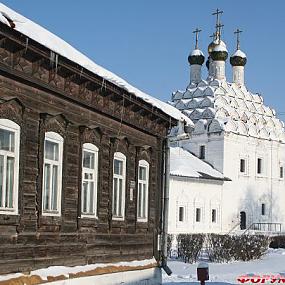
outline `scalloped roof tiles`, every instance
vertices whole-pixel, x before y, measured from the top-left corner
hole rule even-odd
[[[200,135],[201,131],[208,133],[222,131],[231,132],[248,136],[285,142],[284,124],[276,116],[275,110],[263,104],[263,99],[261,95],[252,93],[247,90],[245,86],[238,87],[236,84],[216,80],[202,80],[197,84],[190,84],[185,91],[177,91],[173,97],[178,108],[196,124],[198,124],[196,130]],[[202,122],[209,127],[201,128]],[[181,101],[181,105],[177,103]]]

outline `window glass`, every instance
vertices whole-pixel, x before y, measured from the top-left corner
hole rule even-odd
[[[1,214],[12,213],[10,211],[17,212],[18,190],[18,183],[19,143],[19,137],[20,127],[13,122],[6,119],[0,119],[0,208]]]
[[[121,160],[115,159],[114,162],[114,174],[121,175],[122,175],[123,163]]]
[[[62,168],[62,157],[63,141],[62,137],[58,134],[53,132],[48,132],[45,134],[44,153],[43,178],[43,191],[42,206],[44,215],[60,215],[61,200],[61,190]]]
[[[184,221],[184,207],[179,207],[179,221],[182,222]]]
[[[263,159],[259,158],[257,160],[257,173],[260,174],[262,173],[262,160]]]
[[[83,154],[83,167],[87,168],[94,169],[94,163],[95,157],[95,153],[90,152],[88,151],[84,151]]]
[[[265,214],[266,210],[265,205],[266,204],[262,203],[261,211],[261,215],[265,215],[266,213]]]
[[[83,216],[88,215],[89,218],[91,216],[96,217],[97,193],[97,184],[98,162],[98,148],[94,145],[87,143],[83,145],[82,164],[82,179],[81,208],[81,212]]]
[[[212,209],[212,223],[216,223],[217,219],[217,213],[216,209]]]
[[[200,145],[200,149],[199,158],[201,159],[205,159],[205,147],[203,144],[201,147]]]
[[[280,178],[284,178],[284,171],[283,166],[280,166]]]
[[[58,143],[53,142],[48,140],[46,140],[45,143],[45,157],[46,159],[58,161],[59,153],[59,148]]]
[[[245,159],[240,159],[240,171],[241,173],[245,173]]]
[[[9,131],[4,129],[0,129],[0,149],[2,150],[14,152],[15,142],[15,136],[14,132]]]
[[[113,218],[122,219],[124,218],[125,198],[125,193],[126,175],[125,171],[126,165],[126,157],[121,153],[116,153],[114,154],[113,167],[114,172],[113,175],[113,187],[112,206],[112,210]]]
[[[200,208],[196,208],[196,222],[200,222],[201,220],[201,209]]]

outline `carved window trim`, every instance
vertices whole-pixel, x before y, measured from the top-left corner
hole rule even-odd
[[[14,122],[8,119],[0,119],[0,129],[6,130],[14,133],[14,151],[12,152],[13,151],[0,150],[0,155],[3,156],[4,163],[3,172],[3,176],[2,180],[4,185],[7,180],[6,171],[7,166],[6,168],[7,157],[11,157],[14,158],[13,183],[13,195],[12,202],[13,206],[10,208],[6,207],[0,207],[0,214],[9,215],[18,215],[18,198],[19,194],[18,192],[19,186],[18,188],[19,182],[19,167],[20,145],[20,126]],[[4,187],[2,189],[2,196],[4,196],[4,192],[3,190]],[[0,205],[1,206],[1,202]]]
[[[84,218],[98,218],[98,209],[97,205],[98,199],[98,166],[99,168],[98,160],[98,156],[99,148],[93,144],[89,143],[84,143],[82,146],[82,172],[81,193],[81,217]],[[84,198],[84,192],[83,194],[84,184],[87,182],[92,182],[94,186],[93,191],[93,213],[83,212],[84,204],[83,206]],[[94,167],[93,169],[84,167],[84,152],[88,152],[94,155]],[[91,204],[90,206],[91,201],[87,197],[87,199],[86,203],[88,208],[90,208]],[[87,175],[92,175],[92,179],[85,179],[86,174]],[[90,195],[90,188],[88,188],[88,191]]]
[[[63,158],[63,144],[64,140],[62,136],[55,132],[45,132],[44,147],[43,168],[42,190],[42,215],[45,216],[61,216],[61,206],[62,186],[62,180]],[[56,210],[50,210],[52,209],[46,210],[44,209],[45,197],[45,184],[46,180],[45,173],[45,165],[50,165],[52,169],[54,167],[58,167],[57,174],[57,193],[56,206],[57,206]],[[48,159],[45,157],[46,146],[45,141],[49,141],[58,145],[58,163],[57,161]],[[51,177],[49,181],[54,182]]]

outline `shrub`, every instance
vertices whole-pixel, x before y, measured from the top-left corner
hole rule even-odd
[[[267,236],[261,235],[243,235],[239,236],[234,236],[233,239],[234,244],[235,244],[233,252],[233,256],[235,260],[250,261],[248,260],[258,259],[265,254],[269,246],[270,240],[271,239]]]
[[[279,235],[281,236],[275,236],[271,237],[271,241],[269,247],[272,248],[276,249],[277,248],[285,248],[285,236],[283,235]]]
[[[228,262],[232,260],[233,260],[233,258],[232,254],[234,245],[233,244],[232,236],[226,235],[212,234],[208,234],[207,237],[207,242],[206,251],[208,255],[209,261],[214,262]]]
[[[269,246],[270,238],[266,236],[262,235],[239,235],[233,236],[227,235],[209,234],[207,238],[207,250],[208,256],[210,261],[221,262],[228,262],[233,260],[237,260],[248,261],[254,259],[259,259],[265,253]]]
[[[184,262],[192,263],[197,261],[199,254],[200,253],[204,243],[205,235],[201,234],[180,234],[177,236],[178,250],[178,257],[182,258]]]
[[[171,256],[171,249],[174,237],[174,235],[172,234],[167,234],[167,254],[170,258]]]

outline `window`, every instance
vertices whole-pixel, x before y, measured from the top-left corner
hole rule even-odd
[[[42,205],[43,215],[55,215],[59,216],[61,213],[61,200],[62,178],[62,166],[63,144],[63,138],[59,134],[52,132],[48,132],[45,134],[44,151],[44,155],[43,178],[43,190]]]
[[[178,212],[179,216],[178,218],[179,222],[184,222],[185,218],[184,214],[185,215],[184,211],[185,213],[185,208],[183,207],[179,207],[179,214]]]
[[[245,163],[245,159],[240,159],[240,171],[241,173],[245,173],[246,172]]]
[[[196,208],[196,222],[201,222],[201,208]]]
[[[97,217],[97,190],[98,178],[97,180],[98,174],[98,149],[95,145],[88,143],[83,144],[82,161],[82,181],[81,208],[81,212],[82,216],[93,217]]]
[[[126,169],[126,156],[120,152],[116,152],[114,155],[113,166],[113,189],[112,210],[113,218],[115,219],[122,220],[124,219],[125,199],[125,191]]]
[[[205,146],[203,145],[200,146],[199,154],[199,158],[201,159],[205,159]]]
[[[9,120],[5,119],[0,119],[0,214],[18,214],[18,183],[19,161],[19,155],[20,133],[20,127],[15,123]]]
[[[212,209],[212,223],[216,223],[217,221],[217,210],[216,209]]]
[[[145,221],[147,221],[148,213],[148,196],[149,176],[149,166],[148,162],[144,160],[140,160],[139,162],[138,171],[138,198],[137,196],[138,202],[138,211],[137,209],[138,220]]]
[[[262,160],[263,159],[259,158],[257,160],[257,174],[261,174],[262,172],[263,165],[262,164]]]
[[[266,214],[266,208],[264,203],[262,203],[261,208],[261,215],[265,216],[264,215]]]
[[[280,166],[279,172],[279,176],[282,180],[284,177],[284,170],[283,166]]]

